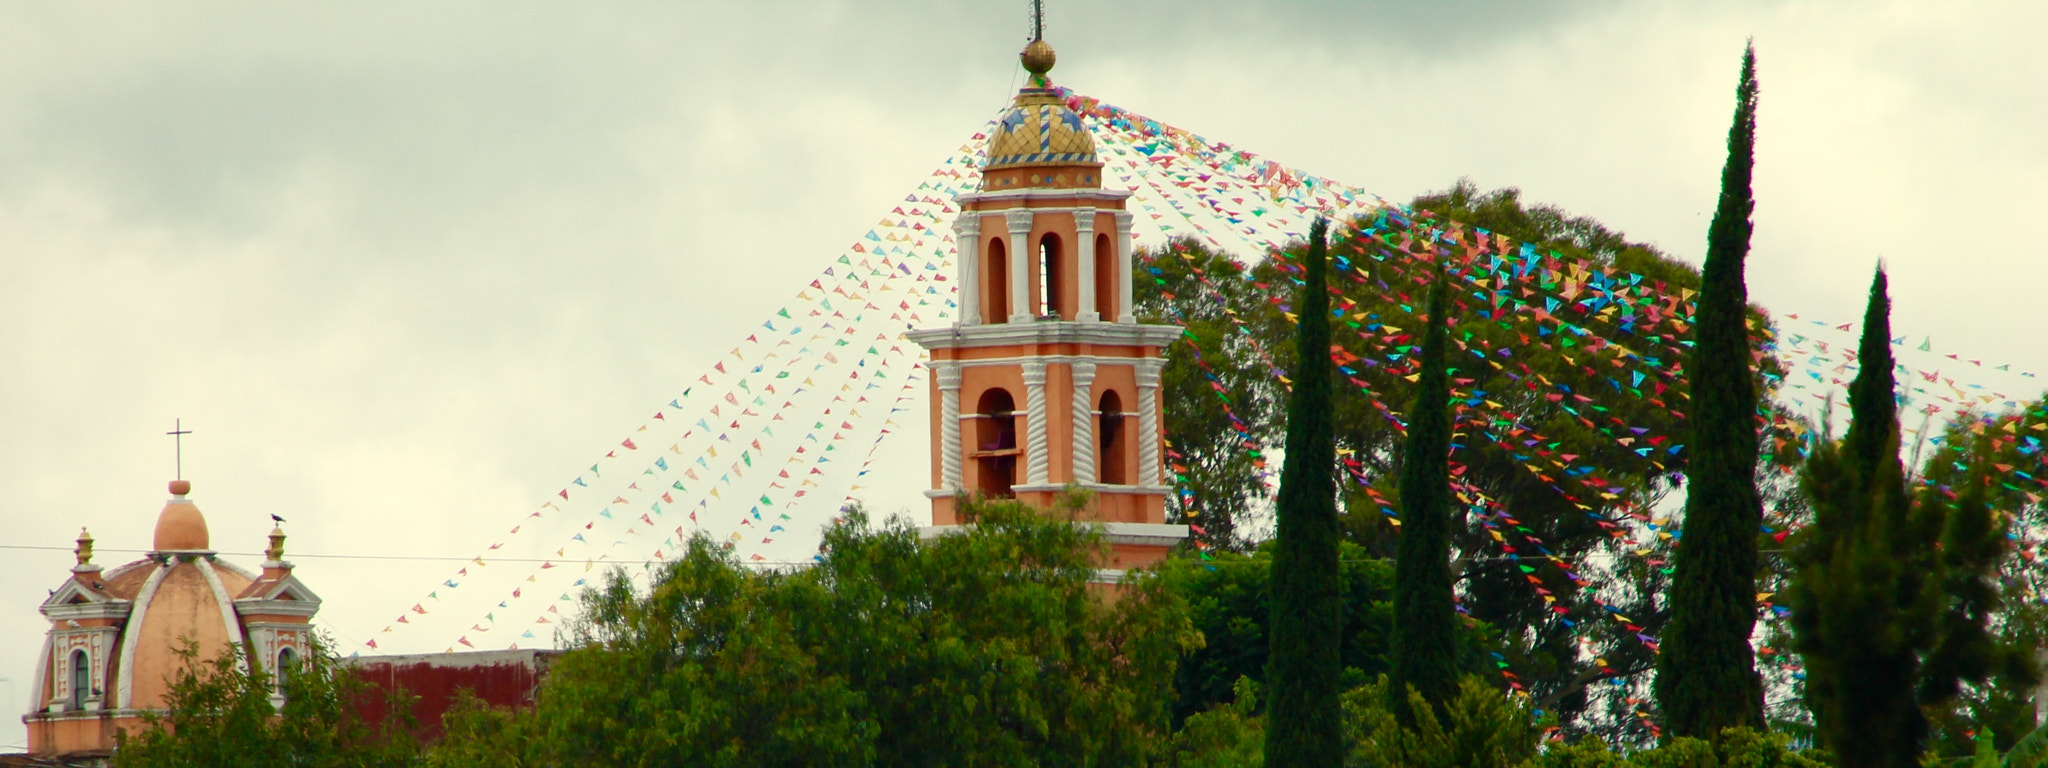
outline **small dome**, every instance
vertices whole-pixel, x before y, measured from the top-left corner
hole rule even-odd
[[[984,170],[1033,165],[1069,165],[1098,163],[1092,137],[1080,116],[1066,106],[1056,94],[1049,90],[1027,88],[1017,96],[1015,105],[1003,116],[988,143],[988,155]]]
[[[201,512],[184,494],[189,493],[190,483],[185,481],[175,481],[172,485],[173,495],[161,512],[155,530],[153,551],[206,550],[210,549],[210,537],[206,522]]]

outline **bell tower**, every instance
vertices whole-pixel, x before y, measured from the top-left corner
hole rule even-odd
[[[909,338],[931,352],[933,534],[959,524],[956,500],[970,493],[1049,506],[1069,484],[1093,492],[1095,497],[1083,520],[1101,526],[1115,553],[1104,580],[1114,580],[1123,568],[1151,565],[1188,534],[1186,526],[1166,524],[1164,502],[1171,489],[1162,481],[1161,352],[1181,334],[1176,326],[1138,324],[1133,311],[1129,192],[1102,189],[1101,168],[1091,134],[1046,76],[1056,61],[1052,47],[1036,34],[1020,55],[1031,77],[990,136],[979,189],[955,198],[961,211],[954,224],[958,253],[959,312],[952,326],[911,331]]]

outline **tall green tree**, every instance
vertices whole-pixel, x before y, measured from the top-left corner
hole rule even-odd
[[[1448,325],[1446,287],[1449,277],[1440,266],[1428,300],[1427,329],[1422,347],[1420,379],[1408,414],[1406,447],[1400,475],[1401,531],[1395,574],[1390,707],[1403,727],[1414,728],[1426,718],[1412,709],[1411,701],[1426,701],[1440,717],[1458,691],[1456,616],[1450,568],[1452,516],[1448,461],[1451,440],[1450,389],[1447,367]],[[1409,696],[1411,687],[1420,699]]]
[[[1718,205],[1712,222],[1694,328],[1695,345],[1689,367],[1694,441],[1688,469],[1683,539],[1674,557],[1675,571],[1669,597],[1671,617],[1663,639],[1655,688],[1668,735],[1712,739],[1729,727],[1763,728],[1762,687],[1750,642],[1755,620],[1759,529],[1763,515],[1755,475],[1758,447],[1757,402],[1746,314],[1747,296],[1743,265],[1750,247],[1754,203],[1751,190],[1758,88],[1753,44],[1745,49]]]
[[[1326,221],[1318,219],[1310,229],[1296,340],[1298,357],[1288,409],[1286,452],[1277,502],[1277,548],[1272,568],[1274,594],[1268,679],[1271,692],[1265,750],[1266,763],[1276,768],[1337,765],[1343,758],[1339,679],[1342,673],[1340,647],[1344,616],[1338,556],[1341,533],[1336,510],[1335,451],[1330,417],[1334,370],[1330,356],[1329,301],[1327,282]]]
[[[171,679],[163,711],[146,713],[141,730],[119,733],[113,764],[120,768],[183,768],[205,766],[264,768],[281,765],[310,766],[317,768],[399,768],[418,764],[420,753],[411,731],[410,709],[404,692],[381,693],[350,672],[322,640],[292,669],[270,669],[238,643],[211,659],[198,658],[196,645],[188,642],[178,651],[185,663]],[[393,719],[382,724],[362,721],[358,704],[373,696],[383,696]]]
[[[858,508],[826,531],[822,561],[799,570],[751,570],[709,539],[694,538],[679,559],[660,566],[642,589],[620,571],[583,597],[583,613],[567,636],[571,649],[555,661],[534,710],[509,722],[467,711],[452,720],[441,764],[458,765],[512,754],[528,765],[896,766],[1152,764],[1168,755],[1174,662],[1201,642],[1186,618],[1185,603],[1149,571],[1129,571],[1114,600],[1104,599],[1096,582],[1109,551],[1098,530],[1073,522],[1087,499],[1074,496],[1050,511],[1007,501],[972,502],[961,509],[976,524],[926,542],[901,518],[873,526]]]
[[[1795,643],[1807,670],[1806,697],[1822,739],[1844,768],[1901,768],[1917,765],[1929,732],[1926,711],[1955,697],[1964,681],[1982,681],[1999,670],[2002,650],[1987,626],[2000,601],[1995,570],[2005,554],[2003,525],[1988,510],[1984,478],[1971,479],[1952,505],[1938,494],[1909,492],[1901,460],[1896,388],[1890,351],[1886,278],[1880,269],[1873,282],[1859,355],[1860,371],[1850,390],[1852,423],[1841,445],[1824,440],[1802,474],[1815,519],[1796,541],[1790,595]]]

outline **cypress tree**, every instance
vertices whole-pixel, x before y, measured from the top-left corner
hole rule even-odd
[[[1446,362],[1448,339],[1446,304],[1446,276],[1440,264],[1427,304],[1428,315],[1415,397],[1409,410],[1399,488],[1401,523],[1393,595],[1394,620],[1391,641],[1390,704],[1403,727],[1414,728],[1419,713],[1412,711],[1406,692],[1412,686],[1441,716],[1458,691],[1454,604],[1449,564],[1451,523],[1448,459],[1451,438],[1450,391]]]
[[[1802,484],[1814,511],[1814,524],[1800,534],[1793,556],[1794,573],[1788,594],[1797,649],[1807,669],[1806,695],[1822,740],[1844,768],[1906,768],[1916,765],[1929,728],[1923,708],[1953,697],[1961,680],[1981,681],[2011,652],[1995,644],[1985,628],[1999,601],[1992,571],[2004,552],[2003,532],[1985,502],[1983,478],[1974,478],[1953,507],[1928,495],[1913,499],[1906,486],[1902,462],[1893,363],[1889,348],[1887,279],[1880,268],[1873,282],[1859,354],[1860,370],[1850,389],[1852,423],[1840,446],[1824,440],[1803,470]]]
[[[1296,343],[1298,356],[1289,403],[1285,456],[1277,502],[1277,546],[1272,565],[1272,608],[1267,682],[1270,690],[1264,752],[1268,767],[1337,766],[1343,761],[1339,680],[1343,671],[1339,655],[1343,618],[1338,552],[1340,534],[1336,506],[1334,429],[1331,421],[1334,367],[1330,357],[1330,322],[1325,235],[1328,223],[1320,218],[1312,225],[1304,267]]]
[[[1724,727],[1763,727],[1762,688],[1750,642],[1756,610],[1755,591],[1761,506],[1754,473],[1758,449],[1757,404],[1746,321],[1747,305],[1744,264],[1749,248],[1754,204],[1751,191],[1757,93],[1753,44],[1745,50],[1716,213],[1711,224],[1694,327],[1695,346],[1688,361],[1693,444],[1688,466],[1683,537],[1674,557],[1675,572],[1668,600],[1672,617],[1663,638],[1654,690],[1664,714],[1666,736],[1715,739]]]

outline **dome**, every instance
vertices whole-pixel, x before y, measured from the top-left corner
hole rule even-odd
[[[198,508],[186,497],[191,485],[186,481],[175,481],[170,485],[173,495],[161,512],[155,530],[153,551],[209,550],[210,539],[206,521]]]
[[[1002,118],[988,142],[988,159],[983,170],[1042,165],[1098,164],[1092,137],[1079,115],[1065,105],[1055,92],[1047,89],[1026,88],[1019,94],[1013,107]]]

